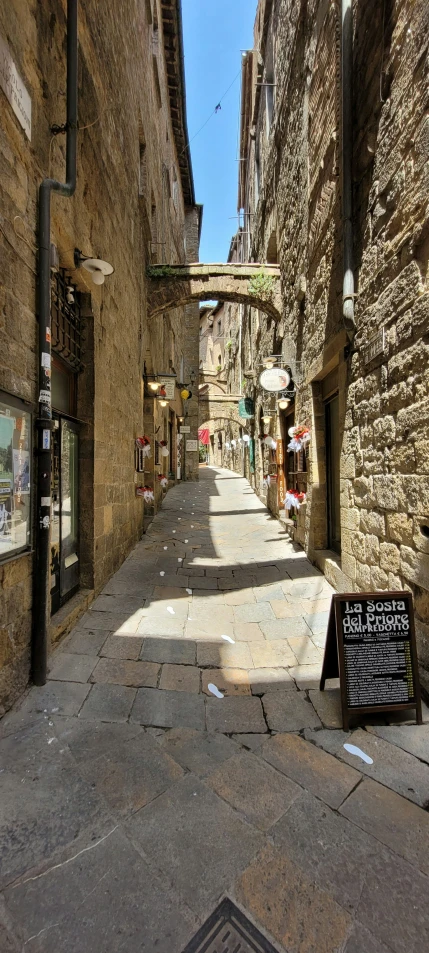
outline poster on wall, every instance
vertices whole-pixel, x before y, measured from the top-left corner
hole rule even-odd
[[[13,449],[13,465],[14,491],[16,495],[18,495],[30,492],[30,461],[29,452],[21,449]]]

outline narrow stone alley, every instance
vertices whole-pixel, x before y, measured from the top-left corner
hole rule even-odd
[[[291,953],[416,953],[429,946],[429,714],[424,705],[424,724],[418,728],[401,713],[343,733],[337,682],[319,692],[319,679],[332,589],[256,497],[246,480],[227,470],[200,468],[200,483],[185,483],[172,489],[143,539],[50,660],[49,681],[44,688],[31,688],[0,725],[2,898],[0,904],[0,950],[33,953],[178,953],[203,950],[284,951]],[[261,933],[258,939],[229,925],[224,946],[206,945],[202,933],[192,942],[224,897],[229,897]],[[349,740],[368,756],[369,764],[344,749]]]

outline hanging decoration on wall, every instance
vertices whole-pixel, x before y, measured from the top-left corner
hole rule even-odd
[[[136,488],[136,492],[137,496],[143,496],[146,503],[150,504],[154,504],[154,495],[153,488],[145,485],[145,486]]]
[[[244,434],[242,438],[243,442],[247,444],[250,442],[250,437],[248,434]]]
[[[303,450],[310,440],[311,435],[310,434],[309,428],[303,425],[296,425],[288,429],[288,435],[292,438],[288,446],[288,450],[296,452]]]
[[[234,450],[236,448],[237,442],[235,439],[232,439],[231,442],[231,446]]]
[[[225,444],[225,449],[229,450],[231,447],[231,446],[230,442],[226,441]]]
[[[143,451],[143,457],[145,458],[151,456],[151,446],[149,438],[144,435],[136,438],[136,446]]]
[[[293,490],[287,490],[285,497],[285,510],[291,509],[292,507],[298,510],[302,504],[306,502],[306,495],[305,493]]]
[[[160,440],[161,456],[164,457],[168,457],[169,455],[169,451],[167,441],[163,440],[161,442]]]
[[[160,484],[163,489],[167,488],[168,484],[168,478],[164,475],[159,473],[158,477]]]
[[[271,483],[271,478],[269,474],[263,477],[263,486],[268,489]]]
[[[263,435],[263,442],[265,446],[272,450],[276,450],[277,446],[277,443],[275,439],[270,435]]]

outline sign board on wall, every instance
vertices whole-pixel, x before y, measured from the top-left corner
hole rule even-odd
[[[32,109],[31,100],[26,88],[13,60],[9,48],[0,35],[0,86],[10,104],[13,111],[29,139],[31,140],[31,111]]]
[[[196,440],[187,440],[186,443],[186,451],[192,451],[190,452],[198,451],[198,441]]]
[[[366,364],[385,350],[385,329],[383,328],[375,334],[367,343],[363,348],[364,362]]]
[[[278,368],[274,367],[263,371],[260,376],[259,381],[262,388],[270,392],[278,392],[287,389],[290,383],[290,376],[288,372],[282,368]]]
[[[180,429],[180,433],[182,434],[186,434],[190,433],[190,426],[181,426]]]
[[[415,708],[417,723],[422,724],[422,715],[417,663],[412,596],[410,592],[395,592],[336,594],[332,598],[320,687],[324,689],[326,679],[340,677],[342,712],[344,730],[348,730],[350,714]]]
[[[159,384],[165,389],[166,395],[166,399],[169,401],[174,401],[175,397],[175,378],[168,377],[164,378],[159,376],[158,380]]]
[[[279,467],[278,478],[278,503],[279,509],[284,508],[286,492],[286,486],[285,475],[283,469]]]

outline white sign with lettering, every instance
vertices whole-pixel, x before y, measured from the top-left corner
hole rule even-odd
[[[196,440],[187,440],[186,443],[186,451],[198,451],[198,441]]]
[[[166,395],[166,399],[170,401],[174,401],[175,397],[175,378],[168,378],[159,377],[158,380],[161,386],[165,389]]]
[[[186,434],[190,433],[190,426],[181,426],[180,429],[180,433],[182,434]]]
[[[9,49],[2,37],[0,35],[0,86],[5,94],[12,108],[27,136],[31,141],[31,100],[27,90],[13,60]]]

